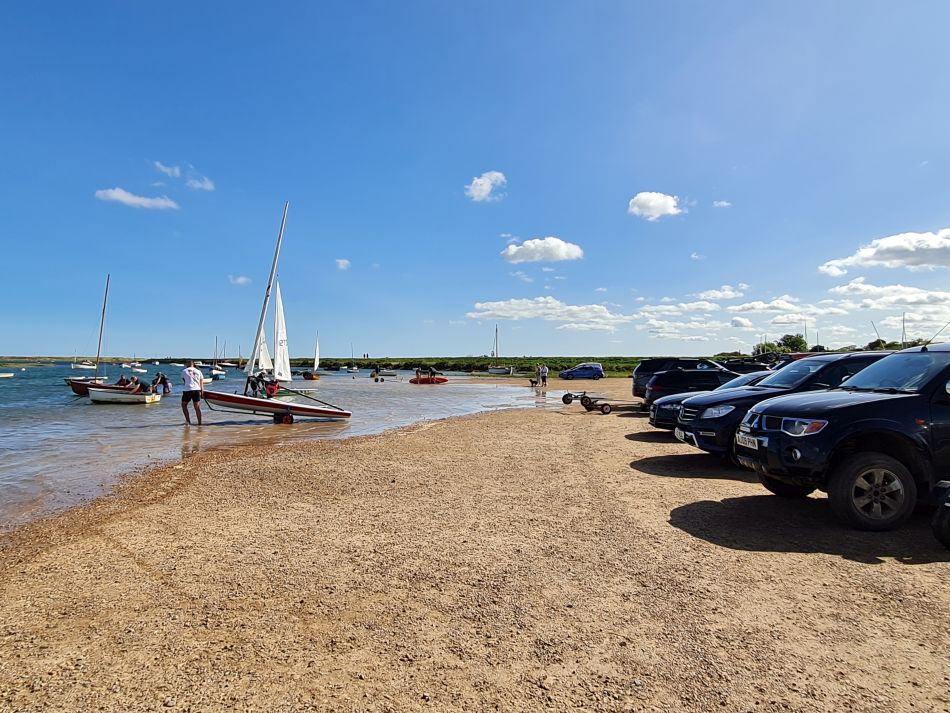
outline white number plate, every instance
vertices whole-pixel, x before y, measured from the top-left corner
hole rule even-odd
[[[684,441],[685,439],[683,430],[679,428],[675,428],[674,432],[674,436],[679,440]]]
[[[741,446],[754,450],[757,450],[759,446],[758,440],[756,438],[740,433],[736,433],[736,443]]]

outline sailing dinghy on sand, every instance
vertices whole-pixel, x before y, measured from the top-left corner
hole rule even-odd
[[[325,420],[337,420],[351,417],[351,413],[331,404],[319,400],[300,391],[281,386],[281,382],[291,382],[291,375],[282,301],[278,284],[275,297],[275,350],[273,364],[268,353],[264,333],[265,320],[270,300],[271,288],[274,283],[289,203],[285,204],[270,274],[266,289],[253,350],[245,369],[247,377],[243,394],[204,390],[203,396],[210,409],[272,416],[275,423],[291,424],[297,416]],[[274,398],[281,390],[304,400],[282,400]]]

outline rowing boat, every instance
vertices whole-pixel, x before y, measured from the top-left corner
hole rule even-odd
[[[103,376],[98,380],[75,378],[66,380],[74,394],[78,396],[88,396],[90,386],[104,390],[119,391],[126,391],[127,387],[114,384],[108,384],[102,383]]]
[[[447,378],[438,376],[433,377],[424,376],[426,377],[414,377],[408,380],[410,384],[427,385],[441,384],[449,382]]]
[[[127,391],[117,391],[95,387],[89,387],[89,394],[90,400],[95,403],[122,404],[149,404],[158,403],[161,399],[161,395],[156,393],[130,393]]]

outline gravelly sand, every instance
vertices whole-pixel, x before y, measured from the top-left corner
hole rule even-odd
[[[623,409],[605,417],[573,406],[562,409],[509,411],[422,425],[378,436],[267,449],[210,452],[133,480],[111,497],[22,529],[4,539],[0,556],[0,711],[260,710],[502,710],[945,711],[950,709],[950,556],[931,538],[924,515],[899,533],[861,534],[839,527],[820,496],[793,503],[767,494],[747,472],[735,470],[650,428],[638,412]],[[596,386],[624,398],[631,382],[617,379]]]

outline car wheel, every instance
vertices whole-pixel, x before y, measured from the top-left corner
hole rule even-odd
[[[932,527],[934,536],[946,547],[950,549],[950,500],[939,506],[932,520]]]
[[[574,378],[575,377],[571,374],[566,374],[563,378],[566,380],[573,380]]]
[[[597,380],[601,378],[602,377],[598,374],[593,374],[592,377],[593,380]]]
[[[917,494],[916,484],[910,472],[902,463],[891,457],[880,453],[859,453],[843,461],[830,476],[828,492],[830,505],[836,516],[844,522],[858,529],[877,531],[893,529],[907,520],[913,512]]]
[[[796,499],[805,498],[815,490],[816,487],[790,484],[764,474],[758,472],[758,477],[762,485],[772,493],[781,497]]]

